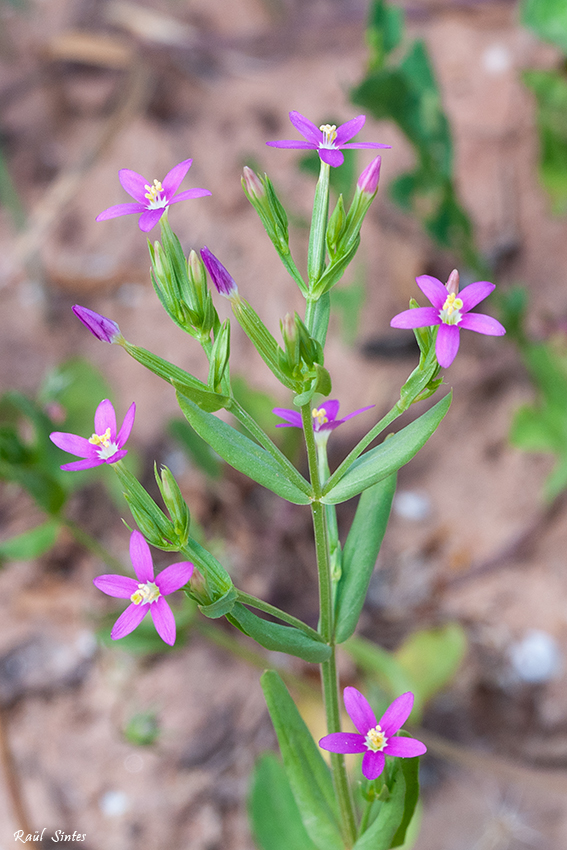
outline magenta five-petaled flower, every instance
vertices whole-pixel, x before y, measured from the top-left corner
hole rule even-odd
[[[93,580],[96,587],[103,592],[113,597],[130,599],[131,603],[119,617],[113,627],[111,633],[111,639],[120,639],[131,633],[141,622],[149,610],[159,636],[169,645],[173,645],[176,637],[176,625],[172,611],[164,597],[182,588],[191,578],[194,568],[191,562],[180,562],[171,565],[154,577],[154,569],[150,549],[142,534],[137,530],[132,532],[130,540],[130,556],[137,579],[119,575],[102,575]]]
[[[341,149],[390,148],[389,145],[374,143],[350,143],[350,141],[363,127],[366,117],[361,115],[339,126],[326,124],[318,128],[315,124],[296,111],[290,111],[289,116],[292,124],[304,137],[306,141],[296,140],[283,140],[266,142],[269,146],[281,148],[302,149],[311,149],[317,151],[322,161],[333,167],[338,167],[345,161]]]
[[[105,210],[96,217],[96,221],[102,221],[129,214],[141,214],[138,224],[142,231],[148,232],[156,225],[169,206],[184,200],[211,195],[209,190],[198,188],[191,189],[175,194],[190,167],[193,159],[187,159],[180,163],[170,170],[162,182],[155,179],[151,185],[141,174],[129,169],[120,169],[119,178],[121,184],[128,194],[135,199],[136,203],[130,203],[113,206]]]
[[[472,282],[459,293],[459,274],[457,270],[452,271],[446,286],[430,275],[421,275],[416,278],[416,282],[433,306],[406,310],[391,319],[391,326],[397,328],[416,328],[439,325],[435,348],[438,363],[444,368],[449,367],[457,354],[460,341],[460,329],[468,329],[482,334],[497,336],[505,334],[505,329],[499,321],[485,314],[468,312],[493,292],[495,285],[486,281]]]
[[[353,417],[374,407],[374,405],[364,407],[340,419],[338,417],[339,408],[340,404],[338,400],[331,399],[326,401],[318,408],[313,408],[312,415],[313,427],[316,435],[320,435],[324,437],[328,437],[331,431]],[[285,422],[277,423],[275,427],[293,427],[302,428],[302,422],[301,413],[296,409],[275,408],[271,411],[285,420]]]
[[[405,693],[395,699],[378,722],[370,705],[362,693],[353,687],[347,687],[344,691],[344,701],[345,707],[358,733],[332,733],[322,738],[319,742],[320,748],[337,753],[364,753],[362,764],[362,773],[368,780],[374,780],[381,774],[384,768],[386,755],[405,758],[419,756],[426,752],[426,745],[415,739],[396,735],[408,718],[413,707],[414,695],[410,692]]]
[[[116,416],[113,406],[109,400],[103,400],[98,406],[95,413],[94,422],[95,430],[92,436],[88,439],[78,435],[62,432],[54,432],[49,435],[53,443],[61,449],[84,459],[62,465],[61,470],[84,470],[106,463],[110,464],[119,460],[127,454],[127,450],[123,448],[131,432],[134,421],[136,407],[134,402],[129,408],[120,429],[117,434]]]

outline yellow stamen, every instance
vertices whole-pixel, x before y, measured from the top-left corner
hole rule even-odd
[[[148,582],[144,584],[138,584],[138,589],[130,596],[130,601],[137,605],[151,603],[157,600],[161,594],[159,589],[154,582]]]
[[[319,129],[323,132],[325,145],[331,145],[335,140],[337,136],[337,129],[335,125],[324,124],[326,125],[321,125]]]
[[[152,186],[146,184],[144,188],[147,190],[147,194],[144,196],[151,202],[155,201],[159,194],[163,192],[163,188],[161,182],[155,179]]]
[[[458,298],[455,293],[451,292],[447,297],[444,303],[442,310],[446,313],[447,317],[451,316],[454,311],[459,311],[463,308],[463,303],[462,299]]]
[[[316,407],[312,411],[312,416],[314,420],[317,420],[318,425],[321,426],[325,424],[329,421],[326,414],[326,410],[323,408],[317,409]]]
[[[365,739],[365,743],[368,749],[374,752],[378,752],[384,749],[388,741],[379,724],[376,727],[369,730]]]
[[[95,433],[89,438],[88,442],[94,445],[97,445],[106,448],[110,445],[111,441],[110,437],[111,433],[110,427],[108,427],[102,436]]]

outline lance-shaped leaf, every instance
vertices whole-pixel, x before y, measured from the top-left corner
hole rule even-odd
[[[182,411],[193,428],[226,462],[258,483],[264,486],[283,498],[295,504],[308,505],[311,500],[311,488],[307,481],[298,472],[291,481],[289,466],[279,462],[263,448],[228,424],[211,414],[201,409],[179,392],[177,398]]]
[[[268,650],[281,652],[298,657],[312,663],[320,663],[328,659],[331,653],[331,647],[322,640],[317,640],[295,627],[282,625],[263,619],[255,614],[240,603],[235,603],[227,618],[234,626]]]
[[[261,682],[269,712],[276,732],[287,776],[304,825],[309,836],[319,850],[345,850],[338,823],[338,811],[330,771],[286,687],[279,675],[274,671],[266,671],[261,678]]]
[[[345,641],[353,634],[359,619],[366,596],[371,577],[385,532],[396,487],[396,475],[393,474],[362,492],[355,516],[343,550],[342,563],[342,575],[337,589],[335,638],[337,643]]]
[[[400,431],[384,440],[380,445],[358,457],[337,484],[324,491],[321,501],[325,504],[336,504],[346,501],[395,472],[411,460],[434,432],[448,410],[451,402],[451,392],[423,415]]]
[[[393,843],[404,820],[406,792],[406,785],[404,773],[400,761],[396,762],[392,770],[392,777],[388,785],[390,793],[389,797],[386,801],[381,802],[377,817],[360,837],[353,846],[353,850],[385,850],[398,845]]]

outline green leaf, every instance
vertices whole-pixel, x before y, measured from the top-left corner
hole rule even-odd
[[[310,839],[305,829],[284,768],[280,760],[274,753],[266,752],[260,756],[256,762],[252,777],[248,808],[252,831],[257,844],[261,850],[316,850],[316,846]]]
[[[263,619],[255,614],[240,603],[236,603],[226,616],[231,623],[266,649],[293,655],[311,663],[320,663],[328,659],[331,653],[331,647],[322,641],[316,640],[297,628],[290,626],[286,626]]]
[[[168,423],[168,431],[180,444],[190,457],[194,464],[198,467],[208,476],[213,479],[218,479],[221,475],[222,465],[221,460],[217,454],[211,448],[195,431],[186,421],[174,419]]]
[[[412,689],[416,698],[416,707],[419,708],[450,683],[460,666],[467,650],[467,640],[465,630],[457,623],[448,623],[442,627],[414,632],[404,642],[393,655],[412,681]]]
[[[381,804],[377,817],[353,846],[353,850],[389,850],[389,848],[397,846],[393,842],[404,821],[406,790],[404,772],[400,763],[404,759],[397,759],[394,763],[391,779],[388,783],[390,794],[389,798]]]
[[[341,479],[327,491],[324,487],[322,500],[323,504],[336,504],[346,501],[387,477],[409,462],[434,432],[449,409],[452,393],[449,393],[426,413],[392,436],[388,437],[378,446],[357,458]]]
[[[567,55],[567,6],[563,0],[522,0],[520,7],[521,22],[527,27],[533,30],[542,40],[551,42],[559,47]]]
[[[388,54],[394,50],[401,42],[403,33],[404,13],[402,9],[380,0],[374,0],[370,7],[366,33],[366,38],[370,51],[370,64],[372,68],[378,68],[382,66]]]
[[[269,712],[276,732],[287,776],[304,825],[310,838],[319,850],[345,850],[338,824],[338,810],[330,771],[280,676],[274,671],[266,671],[260,678]]]
[[[6,540],[0,542],[0,558],[11,560],[30,560],[38,557],[50,550],[55,543],[61,526],[57,519],[50,519],[28,531]]]
[[[212,603],[208,605],[199,605],[199,609],[203,615],[209,618],[216,619],[229,614],[233,608],[238,595],[235,588],[231,587],[223,596],[217,599]]]
[[[404,777],[405,787],[404,810],[402,820],[390,846],[392,848],[398,847],[404,844],[406,839],[406,834],[414,816],[419,799],[419,757],[414,758],[404,758],[399,760]]]
[[[335,637],[337,644],[347,640],[354,632],[360,616],[376,561],[386,529],[396,485],[396,475],[392,474],[380,482],[365,490],[361,495],[355,516],[343,550],[342,563],[342,574],[337,588]]]
[[[259,445],[223,421],[200,408],[182,394],[177,393],[178,402],[182,411],[193,428],[226,462],[255,481],[285,499],[295,504],[310,504],[311,489],[307,481],[298,476],[304,483],[303,490],[287,478],[288,472],[286,468],[278,463],[275,458]]]

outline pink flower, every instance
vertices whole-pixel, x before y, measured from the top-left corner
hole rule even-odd
[[[396,735],[409,716],[413,707],[414,695],[410,692],[405,693],[395,699],[378,722],[370,705],[364,696],[355,687],[347,687],[344,691],[344,699],[345,707],[358,733],[332,733],[319,740],[319,746],[328,751],[339,753],[364,753],[362,764],[362,773],[368,780],[374,780],[381,774],[384,768],[386,755],[405,758],[419,756],[426,752],[426,745],[415,739]]]
[[[182,588],[191,578],[194,568],[191,562],[181,562],[170,565],[155,577],[153,564],[149,546],[140,532],[136,530],[132,532],[130,540],[130,554],[137,580],[125,576],[115,575],[103,575],[95,578],[93,582],[98,589],[110,596],[120,598],[130,598],[131,604],[119,617],[111,630],[111,639],[120,639],[131,633],[141,622],[147,613],[150,612],[157,632],[164,642],[172,646],[175,642],[176,634],[176,626],[174,617],[170,607],[164,597]]]
[[[457,354],[459,346],[461,329],[469,329],[482,334],[498,336],[505,334],[505,329],[499,321],[488,315],[468,312],[492,293],[495,287],[492,283],[485,281],[474,282],[467,286],[459,293],[459,273],[454,269],[445,287],[438,279],[428,275],[422,275],[416,278],[416,283],[434,306],[407,310],[395,316],[391,321],[391,326],[397,328],[415,328],[439,325],[435,348],[438,363],[444,368],[449,367]]]
[[[211,195],[210,191],[198,188],[191,189],[175,194],[192,163],[192,159],[187,159],[177,165],[169,171],[162,183],[156,179],[151,186],[143,176],[130,169],[123,169],[119,171],[119,179],[122,186],[136,202],[112,206],[98,215],[95,221],[102,221],[125,215],[142,213],[138,223],[141,231],[148,232],[156,225],[168,207],[173,204],[188,199]]]
[[[62,432],[54,432],[49,435],[53,443],[60,448],[83,459],[62,465],[61,470],[82,470],[90,468],[106,463],[113,463],[124,457],[128,453],[123,447],[129,436],[133,426],[135,414],[135,402],[131,405],[127,412],[119,432],[117,434],[116,416],[113,406],[109,400],[103,400],[96,409],[94,421],[95,431],[89,439],[73,434]]]
[[[371,409],[374,405],[368,406],[360,409],[340,419],[337,418],[340,404],[338,400],[327,400],[318,408],[312,409],[313,427],[315,432],[330,432],[351,418],[367,410]],[[277,423],[275,427],[293,427],[302,428],[302,424],[301,413],[296,409],[275,408],[271,411],[286,421],[281,423]]]
[[[322,161],[333,167],[338,167],[345,161],[340,149],[363,148],[391,148],[389,145],[374,143],[348,143],[363,127],[366,117],[361,115],[337,127],[333,125],[323,125],[319,128],[297,111],[290,111],[289,116],[292,124],[304,137],[306,141],[296,140],[284,140],[267,142],[267,145],[280,148],[303,149],[312,149],[317,151]]]

